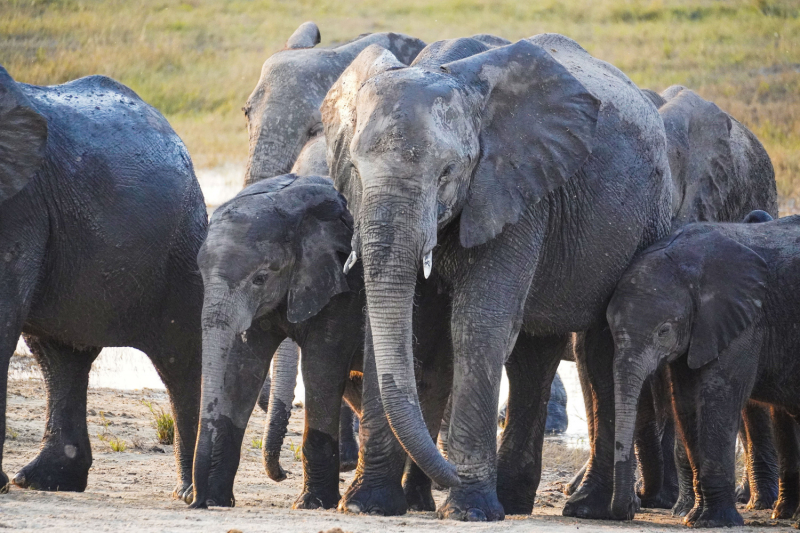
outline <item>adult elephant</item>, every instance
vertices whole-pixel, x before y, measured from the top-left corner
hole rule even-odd
[[[349,42],[333,47],[317,47],[322,36],[316,24],[309,21],[300,25],[286,42],[283,49],[269,57],[263,64],[260,79],[243,107],[249,134],[249,155],[245,177],[245,186],[289,172],[299,175],[328,175],[325,157],[325,144],[319,108],[328,90],[342,72],[365,47],[376,43],[389,49],[403,62],[410,63],[425,45],[421,40],[402,34],[380,33],[363,35]],[[279,481],[285,478],[285,472],[278,461],[291,410],[297,373],[298,351],[288,339],[285,346],[275,356],[272,370],[278,382],[266,377],[259,403],[269,414],[265,428],[264,451],[265,467],[270,478]],[[352,428],[353,412],[343,403],[340,451],[343,471],[355,468],[358,451]]]
[[[0,66],[0,258],[0,358],[0,466],[4,439],[8,365],[21,332],[42,368],[47,394],[47,422],[40,454],[13,477],[15,485],[43,490],[84,491],[93,457],[86,422],[88,373],[102,346],[130,346],[147,353],[168,390],[176,424],[175,447],[179,481],[174,494],[180,496],[190,484],[200,394],[202,281],[196,267],[196,254],[206,234],[207,212],[188,152],[165,118],[128,88],[104,76],[90,76],[61,85],[42,87],[18,83]],[[0,491],[8,490],[8,478],[0,471]]]
[[[388,52],[374,47],[366,49],[331,89],[322,109],[331,174],[354,216],[353,257],[363,259],[369,328],[375,364],[365,360],[364,388],[378,387],[388,423],[417,465],[439,484],[451,487],[448,499],[438,510],[440,517],[467,520],[499,520],[505,516],[495,485],[517,479],[528,492],[532,472],[505,457],[505,437],[498,464],[495,425],[501,370],[506,358],[534,360],[520,365],[538,370],[528,379],[550,384],[571,332],[586,332],[582,362],[591,365],[591,383],[603,409],[595,431],[599,443],[613,439],[613,346],[604,317],[606,302],[634,253],[668,232],[670,216],[669,172],[663,121],[634,84],[615,67],[592,57],[575,42],[560,35],[544,34],[454,61],[405,67]],[[452,297],[450,336],[455,356],[452,411],[447,462],[438,452],[421,416],[411,355],[413,300],[418,271],[428,276],[435,268],[441,291]],[[609,511],[610,493],[602,491],[612,479],[613,449],[594,449],[595,459],[583,487],[596,490],[595,505]],[[547,402],[539,403],[532,414],[520,412],[514,396],[519,383],[512,380],[507,422],[513,426],[515,417],[531,419],[530,439],[541,444]]]

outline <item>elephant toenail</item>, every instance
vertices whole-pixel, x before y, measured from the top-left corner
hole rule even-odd
[[[481,510],[476,508],[470,508],[467,512],[466,517],[467,521],[487,521],[487,517],[485,513]]]

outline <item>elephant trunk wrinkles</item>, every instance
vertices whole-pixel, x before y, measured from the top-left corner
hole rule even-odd
[[[206,500],[215,478],[223,478],[230,477],[231,473],[221,473],[216,471],[219,466],[230,462],[222,459],[224,454],[230,455],[235,450],[226,450],[225,444],[235,437],[229,434],[232,430],[232,422],[235,417],[231,410],[229,394],[226,390],[226,377],[228,358],[243,324],[236,324],[236,304],[225,297],[211,297],[207,294],[204,304],[202,324],[203,376],[202,381],[200,423],[198,431],[193,470],[194,498],[193,506],[220,505],[230,505],[230,502],[207,502]]]
[[[634,442],[638,404],[644,382],[652,372],[651,368],[635,364],[636,357],[629,359],[623,350],[616,357],[614,373],[615,385],[615,447],[614,470],[614,487],[611,508],[612,518],[631,521],[638,509],[638,502],[634,492],[636,461]]]
[[[457,486],[459,482],[455,468],[440,455],[428,431],[421,412],[414,374],[412,346],[412,310],[417,274],[420,268],[424,244],[424,228],[419,228],[423,202],[411,195],[407,198],[365,192],[360,229],[367,301],[378,379],[383,406],[393,431],[407,452],[427,475],[442,486]]]

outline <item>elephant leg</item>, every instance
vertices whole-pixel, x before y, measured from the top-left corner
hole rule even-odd
[[[339,503],[338,509],[343,512],[372,514],[389,516],[406,514],[407,504],[402,484],[406,455],[391,429],[384,411],[380,395],[369,318],[366,312],[364,360],[362,391],[362,412],[359,429],[360,454],[355,476]]]
[[[306,389],[305,400],[305,423],[303,443],[303,464],[304,480],[302,493],[293,504],[294,509],[334,508],[340,500],[339,486],[340,458],[340,418],[344,391],[350,374],[351,358],[343,356],[352,354],[351,340],[345,336],[338,336],[339,345],[332,341],[328,332],[333,330],[333,326],[315,327],[315,332],[307,337],[302,347],[302,372]],[[352,426],[352,417],[349,422]]]
[[[607,323],[603,324],[577,336],[575,346],[576,362],[579,367],[583,366],[590,393],[593,397],[591,412],[587,410],[587,417],[594,428],[587,471],[579,488],[568,500],[563,511],[563,515],[582,518],[610,518],[610,506],[613,489],[614,431],[614,383],[612,371],[613,366],[614,344]]]
[[[685,517],[693,508],[695,504],[694,473],[688,457],[686,445],[675,429],[674,449],[674,459],[676,467],[678,487],[678,497],[672,508],[672,515],[678,517]]]
[[[658,372],[647,382],[642,394],[637,415],[637,454],[642,474],[642,485],[637,492],[643,508],[656,508],[671,509],[678,498],[678,482],[674,454],[674,424],[666,369]],[[639,431],[639,427],[643,427],[643,431]]]
[[[697,474],[699,462],[702,458],[698,442],[697,396],[699,387],[698,378],[695,371],[690,370],[685,363],[676,363],[669,366],[668,371],[671,383],[672,399],[673,410],[677,436],[675,447],[675,455],[678,468],[678,476],[681,487],[680,497],[673,508],[673,515],[687,518],[699,516],[703,508],[703,494]],[[692,492],[691,497],[685,494]]]
[[[742,446],[743,462],[745,466],[742,475],[740,483],[736,488],[735,495],[737,503],[749,504],[751,496],[749,477],[749,469],[748,465],[750,464],[748,440],[744,423],[741,423],[739,429],[738,436]]]
[[[735,527],[744,525],[743,519],[736,509],[734,498],[735,482],[735,452],[737,433],[732,428],[736,428],[740,418],[741,407],[749,393],[745,394],[742,388],[733,383],[719,386],[720,376],[707,377],[703,375],[697,403],[699,409],[697,449],[689,452],[700,455],[695,463],[698,467],[697,476],[702,494],[703,506],[699,515],[688,514],[684,522],[691,527]],[[709,369],[704,369],[703,374],[709,373]]]
[[[448,398],[442,418],[442,422],[437,440],[437,445],[444,457],[447,457],[447,441],[449,433],[450,422],[452,414],[452,394]]]
[[[590,443],[594,442],[595,425],[593,416],[594,410],[594,398],[592,394],[591,383],[587,374],[586,366],[582,364],[577,364],[577,350],[583,350],[583,335],[573,334],[572,347],[573,357],[571,358],[575,361],[585,408],[588,433]],[[576,492],[583,480],[591,460],[591,457],[583,466],[563,488],[563,493],[569,497]]]
[[[521,332],[508,360],[505,364],[509,381],[509,395],[506,421],[498,454],[497,494],[506,514],[531,514],[541,476],[542,462],[542,451],[551,386],[563,353],[569,344],[568,336],[535,337]]]
[[[171,341],[167,336],[168,340],[158,346],[148,350],[148,355],[167,389],[172,413],[174,417],[174,439],[173,446],[177,467],[177,485],[173,492],[173,497],[191,503],[193,498],[192,475],[192,467],[199,419],[202,370],[200,363],[202,356],[202,349],[198,337],[197,342],[186,342],[181,339]]]
[[[92,463],[92,455],[86,420],[86,405],[89,374],[93,362],[100,353],[101,348],[93,347],[78,349],[51,339],[31,336],[26,336],[26,342],[39,363],[44,377],[47,394],[46,428],[39,454],[16,474],[13,481],[16,486],[38,490],[83,492],[87,485],[88,473]]]
[[[267,415],[262,442],[262,458],[266,473],[270,479],[279,482],[286,479],[286,472],[280,464],[280,455],[290,418],[297,379],[298,361],[299,356],[298,347],[292,339],[287,338],[281,343],[272,360],[272,377],[266,379],[265,383],[269,380],[271,384],[268,403]],[[263,387],[259,399],[264,393]]]
[[[0,495],[7,493],[10,487],[9,477],[2,471],[3,452],[6,433],[6,406],[8,390],[8,372],[10,360],[17,345],[21,330],[23,320],[9,304],[5,311],[0,310],[0,323],[6,322],[10,327],[0,329]],[[5,300],[0,300],[0,304],[6,304]]]
[[[346,472],[351,471],[356,468],[358,461],[358,444],[355,432],[355,413],[347,402],[342,402],[340,410],[339,444],[340,454],[340,463],[339,472]]]
[[[751,510],[771,509],[778,497],[778,485],[779,471],[778,458],[773,439],[773,431],[769,407],[749,400],[742,411],[742,419],[745,430],[746,440],[742,442],[748,450],[746,466],[749,480],[750,499],[746,509]]]
[[[775,437],[775,441],[779,462],[779,495],[772,514],[772,519],[782,519],[792,517],[800,505],[800,446],[800,429],[794,418],[784,409],[777,407],[772,407],[771,412]]]

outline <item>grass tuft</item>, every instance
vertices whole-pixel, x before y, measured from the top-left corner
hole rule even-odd
[[[156,432],[156,437],[158,442],[163,445],[172,445],[174,442],[174,419],[171,413],[158,406],[154,407],[151,401],[142,400],[142,403],[147,406],[154,418],[152,425]]]
[[[289,443],[289,447],[293,454],[294,460],[298,462],[302,461],[302,445],[295,445],[291,439],[290,439]]]
[[[251,441],[251,448],[256,449],[262,449],[263,445],[263,443],[262,438],[258,437],[257,438],[253,438]]]

